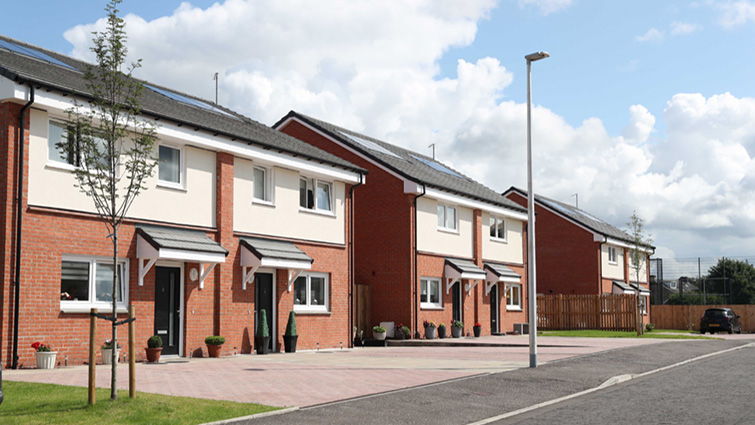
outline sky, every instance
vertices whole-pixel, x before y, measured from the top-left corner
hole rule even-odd
[[[144,60],[138,77],[207,99],[215,99],[214,72],[219,72],[219,103],[270,126],[292,109],[428,155],[434,142],[437,159],[502,193],[511,186],[526,187],[526,65],[524,55],[546,50],[552,57],[532,64],[534,192],[578,206],[622,229],[634,210],[643,218],[660,258],[755,255],[755,131],[755,1],[466,0],[331,0],[221,1],[125,0],[119,7],[127,23],[129,58]],[[91,62],[91,31],[104,28],[104,1],[36,0],[33,14],[25,2],[4,4],[0,33]]]

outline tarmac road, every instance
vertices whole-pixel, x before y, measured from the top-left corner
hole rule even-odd
[[[335,403],[303,409],[281,415],[233,422],[239,424],[337,424],[342,423],[366,425],[371,424],[469,424],[597,387],[613,376],[643,373],[702,355],[748,344],[752,340],[727,340],[711,341],[679,340],[658,344],[613,350],[554,362],[532,369],[520,369],[512,371],[471,377]],[[750,362],[743,374],[751,376],[754,362]],[[746,348],[736,352],[753,352],[754,348]],[[601,418],[600,423],[611,423]],[[642,416],[643,422],[647,422],[647,416]],[[554,423],[562,422],[554,418]],[[623,417],[618,423],[624,423]]]

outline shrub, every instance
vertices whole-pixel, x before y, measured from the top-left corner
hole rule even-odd
[[[386,332],[386,329],[380,326],[374,326],[373,328],[373,332],[376,333],[382,333]]]
[[[452,323],[452,327],[463,328],[464,326],[463,322],[458,320],[454,320]]]
[[[426,319],[423,323],[424,327],[427,328],[436,328],[436,324],[432,321],[427,321]]]
[[[261,309],[258,317],[257,326],[256,330],[255,335],[259,337],[268,337],[270,336],[269,332],[269,328],[267,322],[267,317],[265,309]]]
[[[441,322],[438,326],[438,328],[446,328],[446,325],[445,324]]]
[[[655,326],[654,325],[653,323],[647,323],[645,327],[646,331],[649,332],[653,331]]]
[[[205,343],[208,345],[216,345],[214,346],[223,345],[225,342],[225,338],[221,336],[209,336],[205,338]]]
[[[148,348],[161,348],[163,344],[162,338],[158,335],[154,335],[149,338],[147,342]]]
[[[409,327],[407,326],[403,326],[401,329],[402,332],[404,333],[405,337],[410,338],[411,336],[411,331]]]
[[[291,311],[289,315],[289,316],[286,328],[284,335],[289,336],[294,336],[298,335],[297,333],[295,316],[295,312]]]

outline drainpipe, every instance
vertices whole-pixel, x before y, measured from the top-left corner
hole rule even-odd
[[[33,85],[29,82],[30,94],[30,99],[21,109],[19,115],[19,144],[17,188],[17,212],[16,235],[15,264],[14,305],[14,325],[13,338],[12,369],[17,369],[18,365],[18,341],[19,315],[20,298],[21,252],[22,234],[23,192],[24,184],[23,180],[24,174],[24,139],[25,117],[26,110],[34,103],[35,97],[35,91]]]
[[[354,341],[355,335],[353,335],[354,322],[354,301],[353,296],[355,275],[354,258],[354,215],[354,189],[363,184],[363,174],[359,174],[359,182],[355,185],[351,186],[349,195],[351,203],[349,214],[349,265],[349,335],[352,335],[349,342],[349,347],[354,348]]]
[[[418,281],[418,253],[417,240],[418,236],[417,225],[417,200],[421,197],[426,196],[426,190],[425,185],[422,185],[422,193],[414,197],[414,268],[413,272],[415,280],[413,291],[414,289],[414,305],[415,311],[414,324],[415,334],[418,333],[418,312],[419,310],[418,303],[419,305],[417,285]]]

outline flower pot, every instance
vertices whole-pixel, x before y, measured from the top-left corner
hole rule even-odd
[[[426,339],[430,340],[435,339],[436,335],[436,327],[431,327],[429,326],[425,328],[425,335]]]
[[[394,333],[395,336],[393,337],[397,340],[402,340],[404,339],[404,335],[403,331],[399,330]]]
[[[438,337],[441,339],[446,338],[446,327],[444,326],[442,327],[438,327],[437,329]]]
[[[162,347],[157,347],[159,348],[145,348],[147,360],[148,363],[154,363],[159,361],[162,349]]]
[[[51,351],[47,352],[38,351],[36,354],[36,361],[38,369],[51,369],[55,367],[56,363],[56,359],[57,351]]]
[[[258,355],[267,354],[269,353],[269,345],[270,337],[268,336],[266,337],[255,337],[255,348]]]
[[[219,358],[221,354],[222,348],[222,344],[220,345],[211,345],[207,344],[208,354],[209,358]]]
[[[462,334],[463,329],[460,327],[452,326],[451,329],[451,334],[453,338],[460,338]]]
[[[385,340],[386,336],[386,332],[373,332],[373,335],[376,340],[381,340],[379,341]]]
[[[481,326],[473,326],[473,330],[475,338],[476,337],[480,337],[481,331]]]
[[[112,349],[101,348],[102,364],[108,365],[112,364]],[[119,359],[120,348],[116,352],[116,357]]]
[[[298,337],[298,335],[283,335],[284,347],[284,351],[287,353],[294,353],[296,352],[296,348]]]

